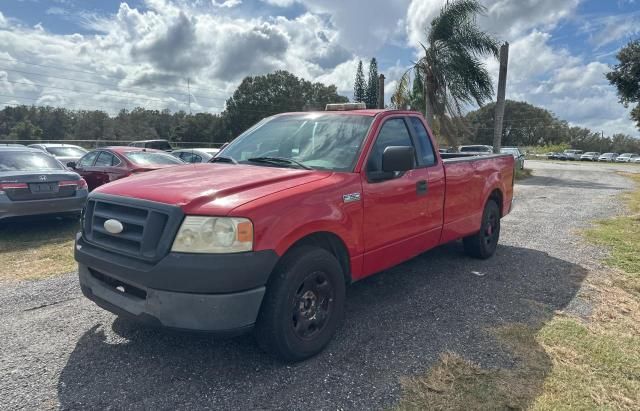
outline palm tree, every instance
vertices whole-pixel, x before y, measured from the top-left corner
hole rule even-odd
[[[463,108],[467,105],[475,103],[480,106],[493,96],[493,86],[489,74],[480,58],[488,55],[499,56],[499,47],[496,39],[480,30],[475,20],[476,16],[485,14],[486,8],[477,0],[452,0],[444,6],[427,31],[427,44],[420,43],[425,53],[403,77],[399,83],[405,90],[409,90],[408,83],[410,71],[414,71],[417,78],[424,84],[425,116],[431,127],[437,119],[441,131],[450,144],[455,144],[456,125],[461,121]]]

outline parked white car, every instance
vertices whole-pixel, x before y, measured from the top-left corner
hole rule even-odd
[[[628,163],[637,158],[640,157],[637,153],[623,153],[615,159],[615,162],[626,162]]]
[[[66,144],[32,144],[27,147],[38,149],[48,154],[53,156],[63,164],[66,164],[73,161],[76,162],[83,156],[88,152],[88,151],[81,147],[76,145]]]
[[[603,162],[612,162],[620,155],[617,153],[603,153],[598,159],[598,161]]]
[[[586,152],[580,156],[580,160],[583,161],[598,161],[599,156],[600,158],[601,153],[597,152]]]
[[[584,152],[583,150],[578,150],[571,149],[567,150],[564,150],[564,154],[565,154],[568,160],[580,160],[581,156],[585,153]]]
[[[171,154],[181,159],[187,163],[205,163],[212,159],[220,150],[216,148],[195,148],[191,149],[180,149],[172,151]]]

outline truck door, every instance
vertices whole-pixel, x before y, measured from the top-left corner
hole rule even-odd
[[[404,116],[386,118],[381,126],[365,163],[363,173],[364,222],[363,229],[365,250],[363,272],[366,275],[388,268],[417,255],[429,247],[425,236],[428,223],[428,207],[429,197],[427,168],[421,167],[417,157],[414,169],[383,180],[375,180],[376,172],[382,172],[382,154],[387,146],[411,146],[419,153]]]

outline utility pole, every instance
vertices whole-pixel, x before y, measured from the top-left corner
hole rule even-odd
[[[498,86],[497,101],[495,108],[495,121],[494,128],[493,149],[494,153],[500,153],[504,114],[506,90],[507,71],[508,63],[509,43],[505,42],[501,47],[499,57],[500,61]]]
[[[188,106],[190,116],[192,114],[191,107],[191,102],[190,85],[190,78],[187,79],[188,93]]]
[[[376,108],[383,109],[385,108],[384,96],[385,76],[382,74],[380,74],[378,80],[378,95],[377,99],[378,107]]]

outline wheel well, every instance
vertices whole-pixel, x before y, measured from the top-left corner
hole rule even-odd
[[[490,195],[488,199],[489,200],[493,200],[497,202],[500,212],[500,216],[503,216],[503,196],[502,192],[498,189],[495,189]]]
[[[295,242],[287,251],[299,246],[308,245],[319,247],[324,249],[334,255],[338,261],[341,267],[345,277],[345,282],[350,283],[352,279],[351,277],[350,260],[348,250],[341,238],[334,234],[329,232],[318,232],[308,235]]]

